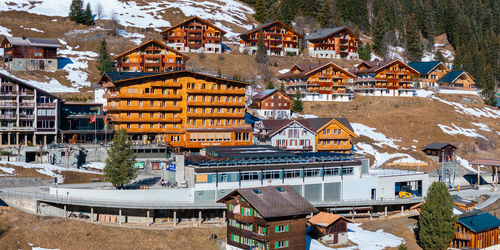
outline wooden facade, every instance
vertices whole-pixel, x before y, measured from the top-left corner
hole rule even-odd
[[[357,136],[354,132],[349,123],[346,119],[338,118],[336,119],[332,119],[327,123],[323,126],[316,130],[315,142],[316,146],[316,150],[319,152],[330,152],[350,154],[353,146],[352,138],[357,138]],[[339,122],[342,120],[343,122]]]
[[[250,106],[250,108],[254,109],[258,114],[260,118],[268,119],[266,118],[283,119],[291,117],[291,112],[292,98],[279,90],[275,89],[268,89],[270,90],[265,90],[252,97],[252,103]]]
[[[488,213],[479,213],[481,214],[466,215],[460,216],[456,224],[456,230],[455,235],[449,247],[464,249],[462,248],[482,249],[494,246],[500,247],[499,237],[500,233],[499,229],[500,223],[499,219]]]
[[[388,61],[365,61],[359,64],[353,72],[356,76],[354,83],[354,88],[357,93],[364,95],[398,96],[413,96],[415,84],[418,80],[420,73],[399,59]]]
[[[306,37],[309,54],[311,57],[318,58],[325,58],[338,59],[342,58],[351,59],[358,59],[358,49],[359,39],[348,27],[337,27],[333,28],[329,28],[321,29],[307,36]]]
[[[150,40],[116,56],[118,70],[125,72],[163,72],[177,70],[185,70],[185,63],[189,58],[189,57],[179,52],[156,40]]]
[[[288,54],[297,55],[300,53],[300,39],[303,39],[303,36],[291,28],[280,21],[272,21],[259,26],[240,35],[241,40],[240,43],[240,53],[246,51],[252,55],[256,53],[259,36],[263,36],[264,43],[266,47],[268,55],[279,55],[283,56]]]
[[[352,86],[352,82],[355,75],[345,70],[339,66],[331,62],[330,63],[320,64],[296,64],[286,73],[279,76],[279,78],[285,86],[288,95],[294,95],[299,89],[303,97],[303,100],[308,101],[337,101],[350,100],[352,95],[347,89]]]
[[[449,72],[438,80],[440,87],[445,89],[447,88],[451,89],[466,90],[474,90],[476,86],[474,77],[469,73],[462,71],[452,71],[450,72]]]
[[[352,221],[342,216],[328,213],[324,212],[320,212],[312,218],[307,221],[312,226],[312,230],[311,235],[315,238],[320,238],[324,242],[328,244],[343,244],[347,243],[347,223],[353,223]]]
[[[57,51],[60,46],[57,40],[51,39],[44,39],[21,37],[5,37],[0,47],[3,48],[4,52],[0,57],[2,58],[1,64],[4,68],[15,71],[24,71],[31,70],[29,71],[48,70],[53,71],[58,70],[58,66]]]
[[[227,249],[294,249],[298,250],[306,249],[306,216],[317,211],[313,206],[289,186],[270,186],[264,187],[245,189],[237,189],[218,201],[225,203],[227,208]],[[282,190],[274,192],[294,192],[297,194],[290,197],[296,197],[298,198],[284,202],[284,198],[279,195],[272,195],[270,189]],[[298,209],[294,206],[286,209],[282,206],[291,206],[291,204],[303,204],[307,204]],[[267,216],[271,212],[265,211],[270,209],[277,211],[271,216]],[[249,192],[255,192],[255,195],[249,195]],[[266,205],[262,204],[262,201],[266,201]]]
[[[169,46],[179,51],[184,52],[215,53],[222,53],[222,45],[223,37],[226,33],[226,32],[207,21],[201,18],[194,16],[180,23],[166,29],[161,32],[163,38],[163,42]]]
[[[457,148],[454,145],[445,143],[432,143],[427,145],[426,145],[423,150],[426,155],[436,158],[436,162],[442,162],[444,156],[444,162],[448,162],[453,160],[454,154]]]
[[[251,145],[252,127],[244,123],[245,109],[245,91],[248,83],[244,82],[225,79],[188,71],[177,71],[168,73],[126,77],[125,73],[114,72],[105,74],[100,81],[106,92],[104,96],[107,100],[107,106],[108,116],[115,130],[126,129],[128,133],[133,135],[133,140],[145,143],[167,143],[171,146],[192,149],[197,149],[209,146]]]
[[[451,71],[443,62],[439,61],[432,61],[430,62],[412,62],[408,63],[408,65],[418,71],[420,75],[419,81],[421,86],[419,87],[439,87],[438,80]]]
[[[29,42],[29,38],[21,38],[23,40],[19,43],[16,41],[20,39],[18,38],[14,40],[17,42],[10,42],[8,38],[4,38],[0,48],[4,48],[4,53],[3,58],[20,58],[43,59],[57,59],[57,52],[58,46],[43,46],[43,44],[37,44]],[[26,41],[23,45],[22,41]]]

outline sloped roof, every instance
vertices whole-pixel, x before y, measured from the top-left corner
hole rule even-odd
[[[269,218],[284,217],[306,215],[317,212],[319,211],[308,201],[297,192],[290,186],[286,185],[287,186],[271,186],[239,189],[233,191],[218,201],[221,203],[225,203],[233,199],[235,195],[240,194],[252,207],[256,209],[263,218]]]
[[[477,233],[490,230],[496,228],[500,227],[500,219],[499,219],[489,213],[486,212],[478,214],[469,216],[459,217],[458,222],[469,229],[475,233]]]
[[[438,143],[434,142],[432,143],[431,143],[425,146],[424,149],[439,150],[449,145],[450,145],[455,148],[457,148],[457,147],[451,144],[447,143]]]
[[[365,70],[358,70],[356,69],[350,72],[357,75],[361,74],[376,73],[388,66],[394,63],[398,62],[402,64],[412,70],[416,73],[420,72],[411,67],[410,66],[399,59],[393,59],[395,60],[375,61],[364,61],[358,65],[358,67],[364,64],[369,68]]]
[[[431,61],[429,62],[412,62],[408,63],[408,65],[416,70],[422,75],[426,75],[432,72],[432,70],[436,68],[440,63],[441,65],[441,61]]]
[[[11,44],[15,46],[34,46],[45,47],[56,48],[60,48],[59,42],[55,39],[44,39],[36,38],[16,37],[6,37],[6,38],[9,42]]]
[[[260,30],[264,28],[278,23],[294,33],[295,34],[301,38],[303,38],[303,36],[287,25],[282,22],[278,20],[274,20],[276,21],[269,21],[254,28],[243,33],[238,36],[243,37]]]
[[[438,82],[443,83],[452,83],[456,81],[462,74],[467,73],[464,71],[453,71],[449,72],[439,79]]]
[[[316,133],[318,130],[330,122],[330,121],[335,120],[345,127],[350,130],[350,132],[354,134],[354,131],[349,121],[345,118],[308,118],[304,119],[291,120],[287,119],[274,119],[262,120],[263,125],[265,129],[271,130],[270,135],[274,133],[284,127],[295,121],[299,123],[308,129]]]
[[[451,195],[451,196],[454,200],[455,203],[467,205],[474,205],[478,203],[475,201],[467,200],[463,198],[458,195]]]
[[[359,39],[348,27],[344,26],[339,26],[341,27],[333,27],[320,29],[308,35],[306,35],[305,39],[308,40],[322,39],[327,37],[331,35],[339,32],[343,30],[347,30],[351,35],[354,35],[355,39],[359,41]]]
[[[154,39],[152,39],[150,40],[145,42],[116,56],[115,57],[115,58],[119,58],[130,52],[139,48],[150,43],[155,43],[166,49],[175,53],[176,54],[180,55],[186,60],[190,59],[189,58],[188,56],[160,42]]]
[[[44,94],[45,95],[49,96],[62,101],[64,99],[57,95],[46,91],[40,88],[34,86],[30,84],[23,80],[17,78],[13,76],[7,75],[3,73],[0,72],[0,77],[6,78],[11,80],[12,81],[29,88],[35,89],[39,92]]]
[[[355,77],[355,75],[339,66],[332,62],[327,62],[329,63],[299,63],[295,64],[291,69],[296,68],[300,69],[300,73],[293,73],[291,70],[285,73],[280,75],[279,78],[284,79],[282,78],[287,78],[304,77],[309,75],[319,70],[328,66],[332,66],[338,70],[349,76],[354,77]]]
[[[284,93],[277,89],[267,89],[260,92],[252,97],[252,100],[260,100],[264,99],[273,94],[277,92],[280,92],[285,96],[289,98],[291,98],[285,93]]]
[[[342,219],[348,222],[353,223],[352,221],[342,216],[334,214],[324,212],[320,212],[310,219],[307,221],[315,225],[318,225],[324,227],[328,227],[332,224],[341,219]]]
[[[472,165],[478,165],[495,166],[500,166],[500,160],[490,159],[476,159],[469,163]]]
[[[223,34],[221,35],[225,35],[226,33],[225,31],[209,22],[208,21],[197,16],[193,16],[193,17],[187,19],[177,24],[167,28],[162,31],[161,34],[162,34],[169,31],[170,30],[178,27],[186,23],[195,19],[210,26],[215,29],[218,30]]]

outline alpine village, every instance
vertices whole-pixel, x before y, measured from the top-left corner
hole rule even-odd
[[[498,184],[500,157],[500,8],[499,0],[61,0],[13,1],[0,0],[0,249],[221,249],[234,250],[305,249],[309,250],[346,249],[374,250],[391,249],[500,249],[500,190]]]

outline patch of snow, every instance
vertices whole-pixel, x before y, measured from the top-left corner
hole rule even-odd
[[[322,244],[317,240],[313,239],[307,234],[306,235],[306,250],[331,250],[333,249]]]
[[[434,94],[434,92],[432,91],[421,89],[417,89],[416,91],[416,95],[417,97],[421,97],[426,98]]]
[[[72,86],[77,88],[87,86],[85,87],[91,86],[91,82],[88,79],[88,73],[85,71],[88,70],[88,60],[94,60],[98,57],[97,53],[90,51],[76,51],[64,41],[60,39],[58,40],[67,48],[58,50],[58,53],[60,56],[69,58],[72,61],[65,66],[61,69],[68,72],[67,79],[71,82]]]
[[[289,70],[291,69],[281,69],[283,70],[279,70],[280,75],[281,74],[284,74],[291,71]]]
[[[421,61],[425,62],[434,61],[435,59],[435,54],[430,52],[425,51],[421,60]]]
[[[61,250],[59,249],[53,249],[38,247],[32,247],[32,250]]]
[[[124,30],[119,30],[118,33],[121,36],[127,38],[133,42],[137,45],[139,45],[142,43],[142,39],[146,38],[145,37],[145,35],[138,33],[130,33]]]
[[[375,132],[376,129],[367,126],[359,123],[350,123],[353,128],[355,133],[359,136],[364,136],[368,137],[373,140],[376,141],[375,145],[382,147],[382,145],[386,145],[395,149],[399,148],[400,147],[394,143],[401,140],[399,140],[388,138],[383,134],[379,132]]]
[[[469,108],[462,104],[450,101],[445,100],[436,96],[430,96],[431,99],[437,100],[444,103],[454,107],[456,112],[463,114],[474,116],[479,118],[484,117],[489,118],[500,119],[500,110],[494,110],[490,108],[486,107],[482,108],[483,109],[475,108]]]
[[[19,80],[27,83],[33,86],[44,90],[48,92],[78,92],[78,89],[65,86],[55,79],[53,79],[48,82],[40,82],[32,80],[21,79],[12,75],[7,71],[2,69],[0,69],[0,73],[4,74]]]
[[[411,141],[414,141],[412,142],[418,143],[419,141],[415,139]]]
[[[13,168],[5,167],[1,167],[0,165],[0,171],[2,171],[9,174],[14,174],[12,173],[16,170]]]
[[[464,213],[455,207],[453,209],[453,214],[456,215],[460,215]]]
[[[88,168],[103,170],[106,164],[107,163],[99,162],[88,162],[84,164],[80,167],[85,168],[89,169]]]
[[[41,33],[45,33],[45,31],[39,30],[35,28],[28,28],[21,26],[19,26],[19,27],[24,29],[33,31]]]
[[[170,13],[176,15],[183,15],[187,17],[196,15],[202,18],[207,19],[227,32],[226,36],[236,39],[239,32],[234,31],[221,23],[226,22],[242,28],[251,29],[247,15],[253,14],[254,10],[249,6],[234,0],[193,1],[191,0],[163,1],[144,1],[139,4],[134,1],[106,0],[89,0],[85,3],[90,3],[93,12],[95,13],[99,3],[106,11],[101,19],[110,19],[113,14],[120,24],[124,26],[130,26],[142,28],[162,28],[171,26],[171,23],[164,19],[162,15],[166,13]],[[51,16],[59,16],[66,17],[72,0],[41,0],[37,1],[27,0],[18,0],[14,1],[4,1],[0,2],[0,10],[9,11],[25,11],[30,13]]]
[[[347,225],[348,231],[347,235],[349,240],[357,244],[357,246],[350,247],[344,248],[337,248],[337,250],[359,249],[366,250],[381,250],[390,247],[394,248],[405,242],[404,239],[383,231],[383,229],[380,229],[374,232],[372,231],[365,230],[360,227],[362,223],[348,223]]]
[[[381,60],[382,60],[384,59],[378,56],[373,53],[371,53],[371,56],[370,61]]]
[[[456,159],[458,164],[471,171],[474,173],[477,173],[477,169],[474,169],[470,163],[466,160],[457,155],[456,154]]]
[[[0,35],[8,36],[9,37],[13,35],[11,33],[10,34],[11,30],[5,27],[1,26],[0,27]]]
[[[306,119],[311,118],[318,118],[318,116],[309,114],[303,114],[293,113],[291,117],[292,118],[302,118]]]
[[[454,128],[445,125],[439,124],[436,125],[439,126],[443,132],[448,134],[451,135],[463,135],[469,137],[477,137],[482,138],[486,140],[487,139],[483,136],[477,133],[475,129],[468,129],[457,126],[453,123],[451,124],[453,127]]]
[[[476,126],[481,130],[489,132],[493,131],[489,128],[489,126],[483,123],[478,123],[472,122],[472,124]]]
[[[24,162],[10,162],[0,161],[0,164],[9,164],[15,166],[34,169],[38,172],[44,175],[46,175],[52,177],[57,177],[58,181],[58,183],[63,183],[64,181],[64,177],[59,172],[68,171],[93,174],[103,174],[100,172],[92,171],[80,169],[69,168],[65,168],[49,164],[26,163]]]
[[[462,90],[444,89],[440,89],[439,93],[444,94],[459,94],[474,95],[479,96],[479,95],[478,91],[474,90]]]
[[[59,20],[56,19],[52,19],[51,22],[57,22]]]
[[[371,167],[373,168],[377,168],[383,165],[388,161],[393,159],[395,158],[399,158],[406,157],[404,158],[410,160],[415,160],[413,157],[407,154],[403,153],[388,153],[386,152],[382,153],[380,152],[371,145],[364,143],[358,143],[355,145],[356,153],[359,154],[368,154],[374,156],[375,159]]]

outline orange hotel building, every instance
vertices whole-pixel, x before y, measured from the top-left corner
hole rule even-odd
[[[245,91],[248,83],[240,81],[226,79],[184,70],[164,73],[129,72],[110,72],[103,74],[98,84],[104,91],[103,100],[107,103],[106,107],[108,119],[115,130],[124,129],[129,133],[133,142],[146,144],[167,143],[173,147],[195,150],[209,146],[228,146],[251,145],[252,127],[244,123],[245,109]]]

